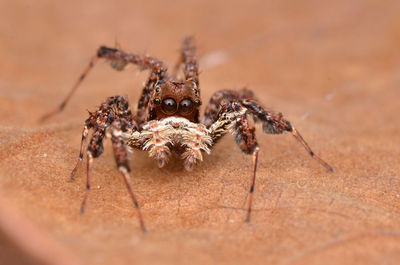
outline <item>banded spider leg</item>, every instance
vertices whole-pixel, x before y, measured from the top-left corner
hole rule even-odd
[[[252,116],[256,122],[258,121],[262,123],[263,131],[268,134],[281,134],[285,132],[290,132],[303,146],[311,156],[329,171],[333,172],[333,168],[314,153],[298,131],[292,126],[290,122],[283,118],[282,114],[265,110],[258,102],[253,99],[253,93],[248,90],[244,89],[239,91],[227,90],[218,91],[212,96],[209,103],[206,108],[202,121],[210,130],[214,145],[223,135],[227,133],[228,129],[232,130],[235,136],[235,140],[242,152],[252,155],[252,176],[249,191],[249,197],[247,213],[245,221],[249,222],[251,218],[252,205],[255,186],[259,149],[255,134],[255,127],[250,125],[248,119],[248,115]]]

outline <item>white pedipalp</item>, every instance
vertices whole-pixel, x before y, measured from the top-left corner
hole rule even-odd
[[[185,118],[177,117],[170,117],[160,120],[153,120],[143,125],[142,130],[123,134],[127,145],[148,151],[150,156],[156,158],[160,166],[163,166],[168,159],[171,151],[174,147],[180,147],[184,148],[184,152],[182,154],[182,158],[185,159],[185,168],[191,170],[197,160],[201,161],[203,160],[202,151],[203,151],[210,155],[210,147],[213,143],[212,139],[210,135],[210,131],[205,125],[191,122]]]

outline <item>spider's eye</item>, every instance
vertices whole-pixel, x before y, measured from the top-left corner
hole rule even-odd
[[[170,98],[169,98],[162,100],[162,108],[164,112],[168,114],[172,114],[172,113],[176,112],[177,108],[177,104],[174,99]]]
[[[189,99],[184,99],[180,102],[179,107],[179,112],[183,114],[190,114],[193,110],[194,106],[193,102]]]

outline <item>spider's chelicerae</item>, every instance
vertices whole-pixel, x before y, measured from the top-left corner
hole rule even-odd
[[[146,231],[139,205],[130,184],[128,156],[130,148],[148,151],[151,157],[155,158],[158,166],[162,167],[167,163],[173,151],[183,159],[185,169],[191,171],[197,162],[202,161],[202,152],[208,154],[221,137],[230,131],[235,137],[235,141],[243,152],[252,156],[252,177],[249,192],[249,200],[246,221],[250,220],[259,148],[256,139],[254,126],[250,125],[248,117],[262,123],[263,131],[268,134],[280,134],[288,131],[304,146],[308,153],[327,169],[333,172],[333,168],[316,155],[314,153],[296,129],[281,114],[266,110],[255,98],[251,90],[243,89],[238,91],[232,90],[221,90],[214,93],[206,106],[204,116],[199,119],[199,108],[201,104],[199,80],[199,68],[195,53],[196,49],[193,38],[189,37],[184,40],[180,58],[172,76],[168,74],[166,65],[161,61],[153,57],[132,54],[119,49],[101,46],[66,98],[58,109],[42,117],[42,121],[61,111],[77,88],[98,60],[102,58],[109,62],[114,69],[121,71],[129,64],[137,65],[143,70],[150,70],[150,76],[144,86],[138,105],[136,113],[131,112],[127,98],[120,96],[115,96],[107,98],[96,111],[89,113],[89,117],[85,122],[83,131],[79,157],[75,167],[70,174],[73,179],[82,161],[85,151],[85,145],[89,130],[94,130],[86,151],[87,161],[87,186],[81,207],[83,214],[90,187],[91,171],[94,159],[100,156],[103,151],[103,141],[106,136],[110,137],[118,169],[122,175],[129,193],[137,210],[139,220],[142,231]],[[183,64],[183,79],[177,77],[176,73]]]

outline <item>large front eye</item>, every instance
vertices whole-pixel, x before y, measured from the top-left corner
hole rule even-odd
[[[168,114],[172,114],[172,113],[176,112],[177,108],[177,104],[174,99],[170,98],[169,98],[162,100],[162,108],[164,112]]]
[[[182,114],[190,114],[193,110],[194,106],[193,102],[189,99],[184,99],[180,102],[179,107],[179,112]]]

